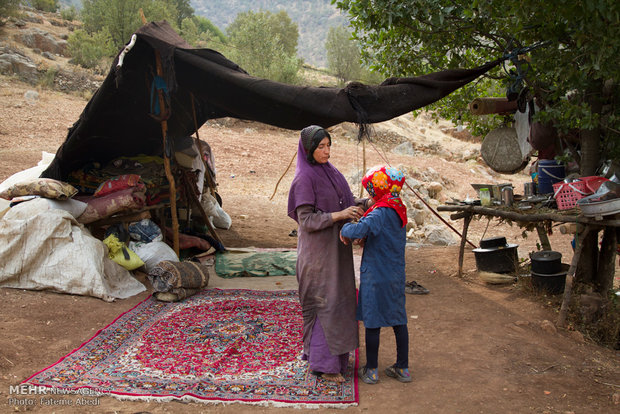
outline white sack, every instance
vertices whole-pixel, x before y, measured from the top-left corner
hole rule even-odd
[[[145,264],[144,266],[147,274],[159,263],[164,260],[176,262],[180,262],[174,250],[163,241],[154,241],[147,243],[129,241],[129,248],[138,255]]]
[[[65,210],[51,208],[47,200],[40,198],[18,204],[9,210],[0,221],[0,287],[6,287],[36,290],[51,290],[57,292],[93,296],[107,301],[128,298],[147,289],[122,267],[107,258],[107,249],[101,241],[95,238]]]
[[[232,224],[232,220],[230,216],[224,211],[215,198],[209,192],[204,192],[202,196],[201,203],[206,214],[210,219],[214,227],[229,230]]]

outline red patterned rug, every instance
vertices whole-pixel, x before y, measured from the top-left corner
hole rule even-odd
[[[301,407],[344,407],[358,404],[357,357],[352,355],[344,384],[337,384],[318,378],[308,372],[307,363],[301,360],[302,344],[302,315],[296,291],[267,291],[207,289],[183,301],[174,303],[160,302],[151,297],[122,315],[88,341],[53,365],[28,378],[24,383],[64,390],[88,389],[98,393],[124,399],[169,401],[178,400],[212,403],[241,403],[280,406],[297,405]]]

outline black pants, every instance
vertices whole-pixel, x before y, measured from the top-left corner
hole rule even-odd
[[[378,354],[380,339],[380,332],[381,328],[365,328],[366,361],[366,367],[373,369],[378,367]],[[397,358],[395,366],[399,368],[408,368],[408,350],[409,346],[407,325],[392,326],[395,335],[397,350]]]

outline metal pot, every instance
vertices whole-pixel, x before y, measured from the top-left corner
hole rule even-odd
[[[562,265],[561,261],[562,255],[560,252],[552,251],[540,251],[532,253],[530,256],[531,260],[531,272],[534,273],[544,275],[550,275],[558,273],[562,271]]]
[[[506,246],[495,248],[486,249],[482,248],[473,249],[474,254],[478,271],[484,271],[496,273],[510,273],[515,272],[518,263],[517,244],[507,244]]]

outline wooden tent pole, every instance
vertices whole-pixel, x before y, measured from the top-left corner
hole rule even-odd
[[[161,122],[163,149],[163,153],[165,173],[170,187],[170,205],[172,222],[173,238],[173,248],[177,256],[180,257],[179,244],[179,224],[177,215],[176,200],[176,189],[174,177],[171,170],[170,160],[167,155],[167,150],[168,144],[167,139],[167,121],[163,118]],[[160,52],[155,50],[157,76],[163,77],[163,71]],[[158,90],[158,97],[160,109],[163,113],[165,103],[162,90]]]

